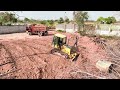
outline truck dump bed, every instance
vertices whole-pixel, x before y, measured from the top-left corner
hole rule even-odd
[[[35,31],[46,31],[46,26],[41,24],[33,26],[32,25],[32,30]]]

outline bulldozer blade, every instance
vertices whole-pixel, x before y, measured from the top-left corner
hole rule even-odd
[[[73,58],[72,61],[76,61],[79,56],[79,55],[80,54],[76,55],[77,56]]]
[[[66,57],[60,53],[56,52],[52,54],[55,55],[60,56],[64,58]]]

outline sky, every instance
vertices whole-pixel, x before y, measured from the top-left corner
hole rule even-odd
[[[73,14],[72,16],[73,12],[74,11],[25,11],[19,12],[21,11],[15,11],[20,17],[21,15],[20,19],[23,19],[25,17],[32,19],[41,19],[39,20],[48,19],[54,19],[52,20],[59,19],[61,17],[65,18],[63,17],[66,16],[70,19],[73,19]],[[111,16],[115,16],[117,20],[120,20],[118,19],[120,18],[116,17],[115,12],[116,11],[88,11],[89,16],[89,20],[97,20],[97,18],[101,17],[99,16],[106,17]]]

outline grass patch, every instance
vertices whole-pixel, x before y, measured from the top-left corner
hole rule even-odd
[[[65,33],[64,32],[66,31],[61,30],[57,30],[57,32]]]

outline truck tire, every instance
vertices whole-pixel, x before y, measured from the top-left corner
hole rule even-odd
[[[42,32],[38,32],[38,36],[43,36],[43,33]]]
[[[43,32],[42,36],[45,36],[45,32]]]
[[[30,34],[28,33],[30,32],[26,31],[27,34]]]
[[[29,31],[29,35],[32,35],[31,31],[30,33]]]
[[[49,35],[48,34],[47,30],[45,33],[45,36]]]
[[[49,52],[52,54],[56,53],[54,52],[59,52],[59,50],[55,49],[53,49]]]

